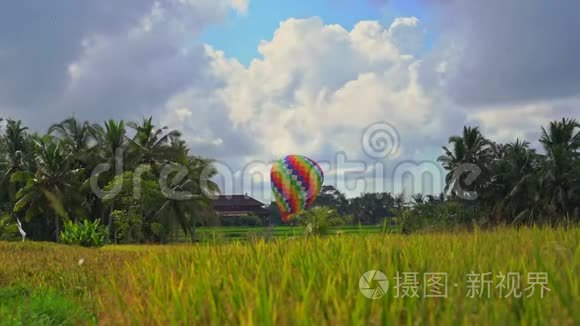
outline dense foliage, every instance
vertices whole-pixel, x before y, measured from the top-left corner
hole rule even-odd
[[[139,123],[110,120],[101,125],[78,121],[73,117],[51,126],[46,136],[31,132],[21,121],[6,120],[0,140],[0,213],[20,218],[29,237],[34,240],[59,240],[63,223],[102,220],[110,232],[107,237],[114,241],[137,242],[165,242],[177,235],[179,229],[186,234],[192,235],[196,227],[212,209],[208,194],[219,191],[217,185],[210,180],[216,173],[211,160],[191,155],[179,132],[156,127],[150,118]]]
[[[115,243],[169,242],[184,234],[192,238],[197,225],[255,226],[265,224],[281,224],[279,214],[275,205],[270,205],[271,217],[265,222],[253,216],[240,219],[218,219],[207,194],[220,190],[210,179],[217,173],[211,160],[191,155],[179,132],[155,127],[150,117],[139,123],[109,120],[99,125],[70,118],[50,127],[47,135],[32,133],[20,121],[6,120],[0,140],[0,215],[5,216],[0,224],[0,237],[17,239],[16,216],[22,220],[29,238],[36,240],[58,240],[63,222],[101,219],[110,232],[109,239]],[[484,136],[478,128],[465,126],[461,135],[452,136],[438,160],[447,171],[445,194],[365,193],[350,199],[331,185],[324,186],[314,205],[331,208],[346,224],[399,225],[404,232],[470,225],[524,224],[578,222],[580,213],[580,125],[575,119],[561,119],[541,128],[540,149],[532,148],[530,142],[518,139],[506,144],[495,143]],[[305,216],[316,217],[318,213],[296,218],[294,225],[305,225]],[[195,195],[182,198],[168,193],[185,193]]]
[[[445,229],[477,223],[481,225],[514,224],[556,224],[564,222],[578,222],[580,213],[580,125],[574,118],[550,122],[549,127],[541,129],[540,150],[533,149],[528,141],[517,139],[509,144],[498,144],[486,138],[477,127],[465,126],[462,135],[449,137],[450,145],[443,147],[444,154],[437,159],[447,171],[445,192],[438,195],[412,194],[368,193],[349,199],[332,186],[325,186],[314,205],[334,208],[343,215],[353,214],[355,223],[376,224],[386,217],[401,224],[403,231],[410,232],[420,229]]]

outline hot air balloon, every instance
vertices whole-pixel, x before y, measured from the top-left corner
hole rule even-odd
[[[313,203],[320,191],[322,186],[324,177],[323,172],[319,165],[313,160],[304,156],[296,155],[289,155],[280,159],[273,163],[270,174],[273,195],[281,214],[282,220],[286,223],[295,215],[307,208]]]

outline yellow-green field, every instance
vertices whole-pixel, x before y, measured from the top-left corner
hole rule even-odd
[[[502,229],[484,232],[405,235],[370,234],[338,235],[320,238],[292,238],[216,244],[153,246],[109,246],[99,249],[87,249],[44,243],[0,243],[0,325],[99,324],[103,325],[124,324],[146,325],[243,324],[273,325],[338,324],[530,324],[575,325],[580,324],[580,247],[580,228],[563,229]],[[528,272],[548,273],[548,290],[541,299],[539,286],[530,298],[526,290],[521,298],[500,298],[498,290],[499,278],[492,278],[490,299],[485,291],[481,297],[469,298],[468,273],[521,274],[520,289],[529,287]],[[359,279],[367,270],[380,270],[386,274],[390,285],[385,296],[372,301],[359,292]],[[447,297],[425,297],[423,276],[433,272],[448,273]],[[403,286],[397,298],[396,273],[418,272],[419,298],[402,297]]]

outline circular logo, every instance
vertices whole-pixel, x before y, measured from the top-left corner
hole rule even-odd
[[[363,133],[361,141],[363,150],[365,154],[372,158],[377,159],[385,158],[391,155],[397,156],[400,145],[400,139],[398,131],[390,124],[386,122],[378,122],[366,127]]]
[[[366,297],[370,299],[378,299],[384,296],[388,290],[389,284],[388,280],[386,276],[383,272],[376,270],[369,270],[362,275],[359,281],[359,288],[362,294]]]

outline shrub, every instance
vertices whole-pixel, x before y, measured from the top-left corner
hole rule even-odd
[[[91,223],[87,220],[85,220],[81,223],[74,223],[71,221],[66,222],[64,228],[60,235],[60,239],[63,244],[76,245],[87,247],[98,247],[102,246],[107,242],[109,233],[108,228],[100,224],[100,220],[98,219]]]
[[[9,215],[2,215],[4,216],[0,216],[0,240],[14,240],[18,238],[18,229],[17,225],[14,220],[14,218]]]
[[[430,231],[453,230],[472,227],[474,217],[465,205],[459,202],[451,201],[436,204],[428,203],[419,204],[411,208],[403,210],[400,217],[401,231],[406,234],[421,231]]]
[[[323,235],[327,234],[331,225],[339,225],[344,222],[335,210],[329,209],[325,207],[314,207],[298,215],[296,220],[306,227],[305,232],[308,235]]]
[[[129,243],[142,242],[144,237],[143,232],[143,225],[141,217],[133,210],[126,211],[116,210],[111,213],[113,218],[113,222],[115,233],[115,239],[121,243]]]
[[[403,211],[400,218],[401,222],[401,229],[402,233],[407,234],[413,233],[422,228],[423,228],[426,223],[426,218],[422,217],[419,212],[413,209]]]

